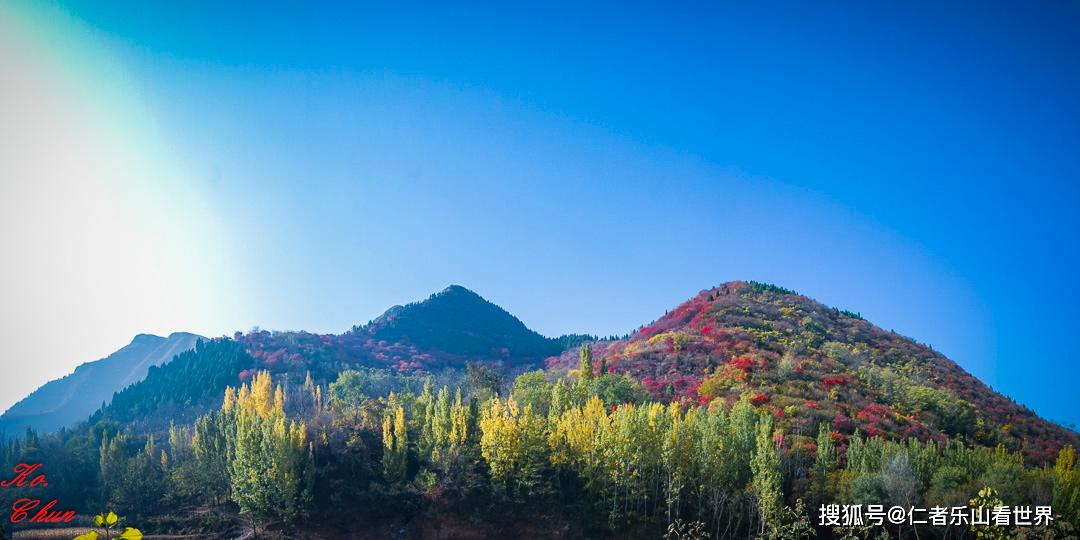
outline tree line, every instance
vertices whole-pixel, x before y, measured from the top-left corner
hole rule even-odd
[[[530,370],[505,385],[491,369],[473,365],[463,377],[418,378],[377,370],[346,370],[332,382],[274,380],[268,372],[257,372],[247,383],[224,389],[220,406],[187,425],[172,425],[164,433],[141,433],[104,418],[80,431],[41,436],[31,432],[4,445],[4,467],[28,460],[46,462],[54,485],[47,495],[81,507],[108,506],[144,524],[142,530],[183,526],[219,532],[234,512],[259,534],[317,520],[331,524],[355,513],[377,520],[434,512],[466,514],[483,521],[549,519],[574,523],[584,535],[689,538],[976,538],[978,532],[1035,538],[1063,535],[1080,519],[1080,486],[1072,447],[1062,450],[1054,467],[1026,467],[1019,453],[961,443],[839,435],[823,421],[814,433],[784,433],[768,410],[755,406],[751,394],[731,403],[718,398],[707,405],[651,402],[635,380],[597,368],[588,347],[581,348],[579,368],[562,374]],[[1054,506],[1056,520],[1050,527],[985,531],[917,525],[839,529],[818,527],[817,509],[823,504],[962,505],[972,502]],[[191,521],[194,508],[218,509]],[[0,490],[0,496],[11,498],[22,492]]]

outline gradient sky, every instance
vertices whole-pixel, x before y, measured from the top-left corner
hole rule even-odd
[[[255,4],[221,7],[218,2],[29,2],[0,2],[0,295],[0,410],[46,381],[121,347],[138,332],[219,335],[253,327],[338,332],[456,282],[473,289],[543,333],[627,333],[708,286],[738,278],[778,283],[934,346],[987,383],[1052,420],[1080,422],[1079,367],[1074,343],[1080,315],[1078,236],[1080,220],[1080,3],[805,3],[545,5],[541,10],[492,4],[290,7]]]

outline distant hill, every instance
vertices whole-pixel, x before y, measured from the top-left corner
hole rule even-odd
[[[124,422],[134,422],[159,428],[172,420],[190,419],[220,404],[221,394],[227,384],[236,385],[246,380],[257,370],[266,370],[295,382],[303,381],[307,374],[324,383],[334,380],[340,371],[359,367],[384,368],[410,375],[426,375],[448,369],[464,369],[468,362],[480,362],[517,370],[542,366],[546,359],[559,355],[569,343],[578,344],[585,336],[566,336],[556,339],[545,337],[529,329],[517,318],[464,287],[452,285],[422,301],[392,307],[374,321],[341,334],[316,334],[299,331],[275,332],[257,330],[246,334],[238,333],[231,339],[214,339],[180,356],[173,362],[151,371],[144,381],[121,390],[110,405],[101,412],[101,417]]]
[[[193,348],[200,337],[192,333],[178,332],[165,337],[146,334],[137,335],[131,343],[102,359],[82,364],[71,374],[45,384],[7,410],[0,418],[0,431],[15,435],[29,426],[40,432],[49,432],[84,421],[105,402],[109,402],[116,391],[143,380],[151,366],[158,366],[167,362],[177,355]]]
[[[440,292],[432,295],[426,300],[402,306],[395,306],[358,332],[367,334],[380,341],[408,344],[425,351],[438,351],[461,356],[541,360],[562,351],[562,346],[558,340],[547,338],[528,328],[518,319],[500,307],[486,300],[474,292],[461,286],[452,285]]]

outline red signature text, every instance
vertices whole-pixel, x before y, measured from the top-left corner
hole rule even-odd
[[[74,519],[76,513],[72,510],[53,510],[58,503],[55,499],[43,504],[41,499],[21,498],[12,503],[12,513],[9,520],[13,523],[19,523],[26,521],[33,523],[67,523]],[[43,472],[39,472],[43,464],[24,464],[14,466],[14,477],[0,482],[0,487],[47,487],[48,483]]]

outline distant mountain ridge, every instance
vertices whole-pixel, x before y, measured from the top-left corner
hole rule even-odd
[[[496,365],[511,370],[542,367],[545,360],[559,355],[569,343],[578,343],[587,336],[576,335],[548,338],[530,329],[519,319],[465,287],[453,285],[421,301],[389,308],[377,319],[342,334],[317,334],[300,331],[277,332],[254,330],[246,334],[238,332],[231,338],[215,338],[181,356],[175,361],[150,371],[145,380],[119,391],[110,405],[101,411],[100,417],[158,427],[174,420],[183,421],[220,404],[220,395],[227,384],[235,385],[250,378],[256,370],[267,370],[276,375],[302,381],[308,373],[323,384],[333,380],[341,370],[362,367],[390,369],[401,373],[423,375],[447,369],[464,369],[468,361]]]
[[[85,420],[104,403],[111,401],[114,393],[144,379],[151,367],[162,365],[181,353],[192,349],[201,336],[184,332],[175,332],[166,337],[140,333],[127,345],[102,359],[85,363],[77,367],[73,373],[45,384],[11,407],[0,418],[0,432],[16,434],[29,427],[41,432],[47,432],[71,426]]]
[[[855,313],[825,306],[807,297],[773,285],[736,281],[706,289],[624,339],[591,340],[595,369],[632,378],[655,400],[710,406],[749,395],[754,406],[769,411],[793,437],[804,437],[820,423],[828,423],[839,441],[860,434],[898,439],[913,437],[943,443],[952,439],[994,448],[998,443],[1025,456],[1030,463],[1050,463],[1065,444],[1080,445],[1077,433],[1047,421],[990,388],[939,353],[904,336],[878,328]],[[151,370],[146,379],[121,391],[101,417],[158,429],[220,406],[221,391],[264,370],[295,385],[310,375],[316,384],[327,385],[346,369],[375,368],[422,377],[465,367],[466,361],[501,367],[507,380],[523,369],[543,368],[551,372],[577,371],[578,351],[569,348],[586,337],[547,338],[529,329],[514,316],[464,287],[452,286],[420,302],[391,308],[377,319],[342,334],[258,331],[212,340],[174,362]]]

